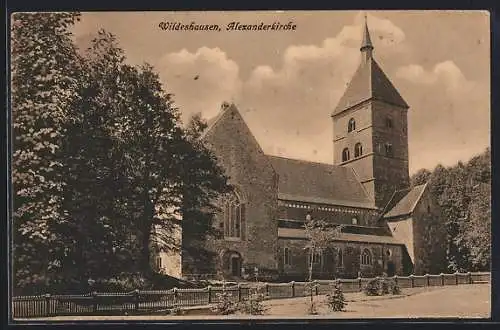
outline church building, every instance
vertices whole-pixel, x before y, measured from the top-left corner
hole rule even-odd
[[[230,178],[230,182],[235,188],[234,193],[220,201],[221,210],[213,225],[220,230],[221,236],[201,243],[192,238],[187,230],[182,231],[182,252],[177,258],[178,264],[174,272],[167,270],[171,275],[187,278],[220,277],[237,280],[257,276],[303,281],[307,277],[311,260],[305,248],[307,241],[303,224],[309,219],[321,219],[335,225],[342,225],[342,233],[331,242],[331,246],[312,257],[314,278],[352,278],[363,276],[439,273],[445,257],[444,235],[445,231],[440,209],[431,196],[426,185],[410,187],[408,160],[408,105],[383,71],[373,56],[374,47],[365,21],[360,51],[361,61],[342,97],[331,113],[334,157],[333,164],[312,162],[269,155],[264,153],[235,105],[225,103],[216,117],[211,120],[202,138],[213,151]],[[186,251],[195,244],[201,244],[214,255],[210,261],[198,262]]]

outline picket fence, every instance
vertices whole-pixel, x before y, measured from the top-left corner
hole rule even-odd
[[[108,315],[129,313],[130,314],[145,314],[164,311],[177,307],[209,305],[217,301],[217,294],[224,290],[229,293],[235,303],[240,301],[249,296],[252,284],[241,284],[228,287],[209,287],[198,289],[176,289],[152,291],[138,290],[126,293],[100,293],[96,292],[80,295],[60,295],[18,296],[12,298],[12,318],[21,318],[46,317],[69,315],[73,316],[84,315]],[[402,288],[407,288],[481,283],[491,283],[491,276],[490,272],[477,272],[475,273],[461,273],[417,276],[412,275],[405,277],[397,276],[391,277]],[[289,283],[262,283],[269,299],[277,299],[307,296],[310,292],[306,282],[291,282]],[[365,286],[372,278],[359,278],[355,279],[338,279],[344,293],[362,291]],[[314,287],[315,295],[330,293],[333,280],[317,280]]]

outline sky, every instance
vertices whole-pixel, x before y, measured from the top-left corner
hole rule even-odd
[[[460,160],[466,161],[490,145],[490,44],[489,13],[485,11],[272,11],[266,12],[103,12],[83,13],[81,20],[74,28],[75,41],[84,49],[98,30],[103,29],[114,34],[131,64],[149,63],[155,67],[166,90],[171,93],[185,120],[198,111],[207,119],[217,115],[223,101],[234,102],[264,151],[269,154],[328,163],[333,162],[332,121],[330,115],[359,64],[363,21],[366,14],[374,48],[374,57],[410,106],[408,114],[409,154],[410,174],[422,168],[433,169],[438,163],[449,167]],[[226,31],[225,27],[232,22],[247,24],[293,23],[297,28],[292,31]],[[159,22],[172,22],[206,24],[220,24],[222,31],[165,31],[159,28]]]

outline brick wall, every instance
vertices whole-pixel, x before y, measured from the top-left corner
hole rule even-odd
[[[357,219],[357,225],[366,225],[366,226],[374,224],[378,218],[378,211],[366,209],[348,207],[325,205],[306,203],[301,203],[290,201],[279,202],[281,204],[278,208],[278,219],[287,219],[291,220],[304,221],[308,212],[314,219],[322,219],[332,223],[343,224],[352,224],[353,217]],[[301,207],[291,207],[287,205],[303,206]]]
[[[387,268],[388,262],[393,262],[395,267],[396,274],[403,275],[402,261],[403,257],[403,247],[398,245],[389,245],[351,242],[334,242],[328,249],[323,252],[321,264],[315,264],[313,268],[313,276],[318,279],[344,278],[356,278],[359,271],[365,277],[381,275]],[[280,238],[278,242],[279,250],[278,249],[279,270],[282,278],[299,279],[305,280],[308,275],[307,253],[304,249],[307,241],[303,239],[294,239]],[[360,265],[360,254],[364,249],[368,249],[372,256],[372,264],[369,266]],[[284,265],[284,251],[285,247],[289,249],[291,257],[291,265]],[[342,249],[343,263],[339,266],[338,249]]]
[[[334,140],[334,163],[352,167],[370,195],[374,197],[376,206],[382,208],[386,205],[395,190],[409,186],[408,152],[407,110],[382,102],[374,100],[355,107],[333,118]],[[363,147],[363,155],[358,158],[354,157],[355,144],[359,142]],[[342,163],[342,150],[347,147],[350,151],[350,160]],[[348,132],[348,122],[353,117],[356,122],[356,131]],[[387,143],[392,144],[393,157],[386,157],[385,147]],[[386,126],[386,122],[389,117],[392,124],[391,128]]]
[[[418,275],[427,274],[437,274],[442,272],[446,272],[446,243],[445,245],[446,227],[439,206],[435,203],[427,189],[414,210],[413,219],[414,252],[415,256],[414,269],[414,273]]]
[[[240,114],[235,107],[231,107],[225,110],[221,117],[209,132],[205,135],[205,140],[216,154],[221,165],[227,170],[230,180],[244,196],[246,214],[245,215],[246,222],[243,229],[245,233],[239,241],[222,239],[216,239],[206,242],[206,248],[218,256],[222,250],[230,250],[238,252],[242,258],[242,267],[248,264],[257,265],[261,268],[276,269],[278,265],[276,260],[277,246],[277,221],[275,221],[277,209],[277,176]],[[222,220],[222,216],[218,215],[214,224],[218,228]],[[219,260],[214,260],[215,273],[221,266]],[[194,244],[185,238],[182,244]],[[190,265],[185,265],[184,273],[188,271]],[[188,237],[189,233],[183,236]]]

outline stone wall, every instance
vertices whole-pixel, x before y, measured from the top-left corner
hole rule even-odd
[[[409,183],[408,152],[407,110],[381,101],[373,100],[359,105],[333,118],[334,140],[334,164],[352,167],[368,192],[375,199],[376,207],[383,208],[396,190],[408,187]],[[361,143],[363,147],[363,155],[355,159],[354,150],[356,143]],[[347,147],[350,151],[350,161],[342,162],[342,150]],[[356,122],[356,131],[348,132],[348,122],[352,117]],[[387,158],[385,150],[385,144],[392,144],[393,156]],[[392,124],[391,128],[386,126],[386,121],[389,117]]]
[[[357,278],[360,271],[362,276],[367,277],[380,275],[387,270],[388,262],[393,262],[395,271],[397,275],[403,275],[402,261],[405,247],[398,245],[375,244],[356,242],[341,242],[337,241],[332,243],[322,254],[322,263],[313,265],[313,277],[317,279],[348,278]],[[307,252],[304,248],[307,242],[305,239],[296,239],[280,238],[278,242],[279,249],[278,253],[280,277],[284,279],[305,280],[308,275],[309,269]],[[364,249],[368,249],[372,256],[372,264],[369,266],[360,265],[360,254]],[[285,247],[289,249],[291,257],[291,265],[285,265],[284,260],[284,251]],[[342,264],[339,264],[338,250],[342,249],[343,260]]]
[[[440,208],[426,188],[421,199],[414,210],[413,216],[414,256],[414,272],[416,275],[431,274],[437,274],[447,271],[446,266],[446,239],[446,228]]]
[[[363,225],[368,226],[374,224],[380,215],[377,210],[359,208],[339,206],[325,205],[308,203],[291,201],[280,201],[278,209],[278,219],[283,219],[300,221],[304,221],[308,213],[315,219],[322,219],[331,223],[344,224],[353,224],[353,218],[356,218],[358,225]]]
[[[245,224],[242,224],[244,233],[241,239],[227,238],[222,237],[206,242],[206,248],[215,254],[212,271],[216,273],[223,270],[221,262],[218,258],[223,251],[234,251],[240,254],[242,259],[242,268],[249,264],[259,266],[259,268],[276,270],[278,265],[276,257],[277,249],[277,221],[275,221],[277,213],[277,177],[272,167],[238,111],[233,105],[223,111],[220,117],[204,138],[206,142],[214,151],[222,167],[226,169],[232,183],[242,193],[245,205]],[[187,261],[182,272],[196,272],[196,268]],[[220,228],[223,220],[221,215],[217,215],[213,226]],[[195,243],[186,238],[182,244],[188,245]],[[189,233],[183,236],[188,237]]]

